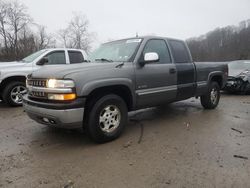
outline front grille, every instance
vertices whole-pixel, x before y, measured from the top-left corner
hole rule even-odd
[[[46,99],[47,98],[47,94],[45,92],[41,92],[31,91],[29,93],[29,97],[34,98],[42,98]]]
[[[46,87],[47,83],[47,81],[42,79],[28,79],[27,82],[29,86],[40,87]]]
[[[45,79],[34,79],[30,78],[32,79],[27,79],[27,84],[29,89],[30,86],[32,88],[33,87],[46,88],[47,82],[47,80]],[[31,88],[28,93],[28,95],[30,98],[37,99],[47,99],[47,94],[44,92],[37,91],[33,91]]]

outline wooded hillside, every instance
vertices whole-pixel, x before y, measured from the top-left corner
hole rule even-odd
[[[187,42],[192,54],[195,61],[224,61],[239,60],[250,59],[250,18],[249,20],[243,21],[237,26],[230,26],[222,28],[218,28],[202,36],[195,38],[188,39]]]

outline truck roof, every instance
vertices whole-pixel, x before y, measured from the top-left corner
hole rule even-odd
[[[140,38],[140,36],[137,38],[150,39],[155,38],[153,39],[157,38],[162,39],[173,40],[182,41],[184,40],[174,38],[166,37],[157,36],[151,35],[147,35],[145,36],[141,36]]]
[[[145,36],[132,37],[128,38],[120,39],[116,40],[103,43],[104,44],[112,43],[112,42],[124,40],[137,39],[148,39],[146,40],[151,39],[157,39],[155,38],[160,39],[174,40],[179,41],[184,41],[184,40],[172,38],[166,37],[157,36],[151,35],[147,35]]]
[[[60,51],[64,50],[71,51],[69,50],[81,52],[83,55],[85,59],[87,57],[87,53],[83,50],[82,49],[68,48],[45,48],[47,49],[42,49],[48,51],[49,52],[58,51],[56,50]]]
[[[81,51],[85,51],[81,49],[69,48],[47,48],[44,50],[51,50],[49,51],[56,50],[72,50]]]

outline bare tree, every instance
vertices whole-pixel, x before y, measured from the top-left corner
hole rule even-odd
[[[36,42],[37,50],[39,50],[50,47],[50,46],[52,42],[52,35],[51,37],[48,33],[47,35],[46,28],[46,27],[41,25],[37,25],[38,33],[37,31]]]
[[[35,37],[32,30],[28,27],[27,26],[23,28],[19,34],[18,45],[18,50],[19,54],[18,59],[19,59],[30,54],[31,53],[36,49],[36,44]]]
[[[81,49],[82,48],[87,48],[88,43],[86,43],[86,39],[88,36],[88,27],[89,23],[85,16],[84,15],[75,13],[72,20],[71,21],[69,25],[69,31],[71,32],[71,36],[73,43],[73,45],[77,48]]]
[[[23,4],[18,1],[8,1],[0,0],[0,42],[2,43],[0,51],[0,60],[9,60],[20,59],[29,54],[35,51],[52,46],[55,46],[55,42],[50,34],[46,33],[46,27],[33,23],[31,18],[27,12],[27,9],[24,4]]]
[[[68,28],[64,29],[59,30],[57,34],[58,34],[58,40],[61,41],[61,42],[64,48],[65,47],[69,47],[69,48],[73,46],[73,44],[71,44],[69,30]]]
[[[75,48],[82,49],[88,52],[91,50],[91,44],[93,41],[95,37],[95,34],[90,32],[89,31],[89,22],[87,18],[81,13],[74,13],[72,19],[67,27],[67,28],[59,30],[58,32],[59,40],[63,43],[64,47]]]
[[[13,32],[9,32],[9,39],[11,42],[11,46],[17,58],[19,52],[18,45],[18,40],[19,34],[31,21],[31,17],[27,14],[27,10],[26,6],[18,1],[14,1],[14,2],[9,4],[8,11],[7,10],[8,18],[8,22],[10,28],[11,29],[9,30]]]
[[[13,60],[17,60],[21,59],[25,56],[35,51],[42,49],[56,46],[55,36],[54,36],[46,32],[46,27],[32,22],[32,19],[28,13],[25,5],[17,0],[0,0],[0,61]],[[95,36],[94,34],[89,32],[89,22],[83,14],[79,13],[75,13],[72,19],[66,28],[59,31],[57,35],[64,47],[79,48],[89,52],[91,48],[91,44]]]
[[[7,33],[6,28],[7,20],[7,16],[8,8],[9,4],[8,4],[2,0],[0,0],[0,35],[3,37],[4,43],[5,52],[8,53],[8,44]]]

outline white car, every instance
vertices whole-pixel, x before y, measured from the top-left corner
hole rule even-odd
[[[38,51],[32,54],[20,61],[10,62],[0,62],[0,98],[7,104],[11,106],[18,106],[22,105],[22,96],[27,93],[25,82],[26,80],[26,76],[34,71],[39,69],[44,66],[62,65],[63,66],[70,64],[82,63],[86,62],[87,55],[84,51],[76,49],[55,48],[51,49],[46,49]]]

